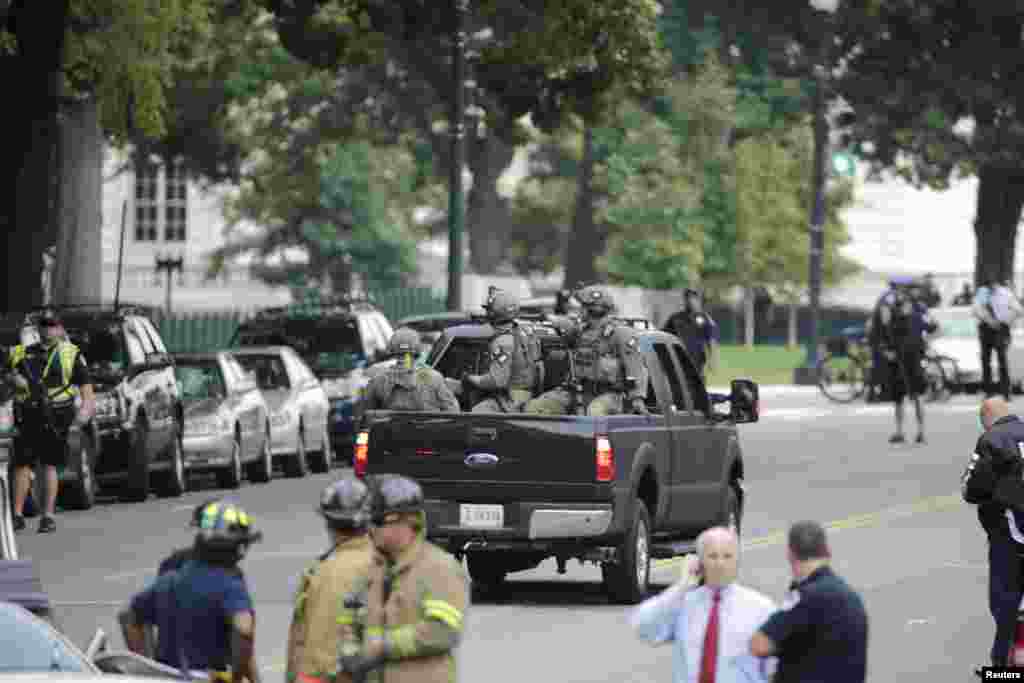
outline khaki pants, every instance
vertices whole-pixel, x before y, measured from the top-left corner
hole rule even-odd
[[[556,388],[527,403],[523,411],[526,413],[546,415],[564,415],[568,414],[572,401],[571,393],[563,388]],[[592,398],[586,395],[581,396],[580,400],[587,405],[586,414],[590,416],[596,416],[615,415],[623,413],[623,394],[614,392],[606,392]]]
[[[473,406],[471,412],[475,413],[484,412],[522,412],[524,406],[530,401],[532,394],[525,390],[514,389],[509,391],[509,397],[494,397],[486,399]]]

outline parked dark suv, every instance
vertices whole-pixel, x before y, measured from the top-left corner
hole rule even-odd
[[[231,348],[262,346],[289,346],[299,354],[321,382],[330,402],[328,422],[332,449],[340,460],[351,459],[354,447],[354,429],[353,414],[359,397],[375,371],[371,366],[381,360],[393,330],[385,315],[369,301],[342,297],[325,302],[264,309],[241,324],[231,342]]]
[[[96,391],[97,407],[93,430],[86,432],[85,446],[91,453],[91,462],[74,463],[78,481],[83,482],[81,494],[91,501],[100,487],[117,491],[124,500],[145,501],[152,490],[163,497],[181,496],[186,486],[181,441],[183,418],[182,405],[171,358],[152,319],[152,309],[134,306],[75,306],[58,309],[71,342],[79,346],[89,366]]]

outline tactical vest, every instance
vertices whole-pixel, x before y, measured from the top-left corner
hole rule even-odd
[[[623,379],[624,371],[612,337],[617,326],[613,321],[603,322],[599,327],[590,327],[581,332],[576,351],[576,370],[580,379],[587,383],[595,385],[600,390],[624,391]]]
[[[397,410],[420,411],[431,409],[434,402],[425,395],[431,390],[428,382],[430,375],[426,368],[408,369],[397,367],[388,369],[387,375],[389,382],[387,387],[384,391],[383,402],[386,410]]]
[[[46,388],[51,402],[62,403],[72,401],[79,393],[79,388],[70,384],[73,373],[75,360],[79,353],[79,347],[69,342],[60,342],[48,352],[47,362],[41,376],[35,379],[44,383],[55,358],[59,357],[62,374],[61,382],[62,386],[55,388]],[[20,344],[11,351],[10,364],[12,369],[16,369],[27,356],[26,348]],[[15,402],[26,402],[32,394],[28,388],[16,387]]]
[[[535,395],[540,393],[543,387],[545,373],[542,353],[539,340],[532,330],[521,325],[516,324],[507,332],[512,335],[514,343],[513,356],[514,363],[511,375],[509,388],[531,392]]]

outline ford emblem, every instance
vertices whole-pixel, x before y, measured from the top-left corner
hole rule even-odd
[[[483,468],[486,467],[493,467],[497,465],[500,459],[495,455],[490,453],[477,452],[479,453],[471,453],[465,458],[464,463],[469,467]]]

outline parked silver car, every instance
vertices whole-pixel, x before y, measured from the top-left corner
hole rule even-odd
[[[294,350],[285,346],[247,347],[231,351],[244,369],[254,374],[258,385],[265,398],[270,415],[271,452],[276,457],[284,457],[285,475],[292,477],[303,477],[311,469],[316,472],[326,472],[334,465],[334,456],[328,429],[329,402],[325,390],[310,368]]]
[[[183,402],[185,424],[183,444],[186,471],[215,471],[219,487],[238,488],[244,476],[254,481],[264,483],[272,480],[273,462],[270,447],[270,420],[267,405],[254,377],[245,371],[231,353],[222,351],[202,354],[174,354],[175,372]]]

